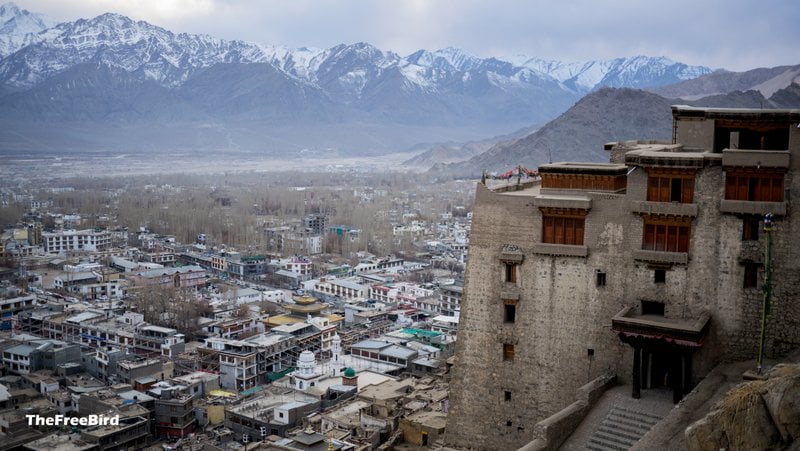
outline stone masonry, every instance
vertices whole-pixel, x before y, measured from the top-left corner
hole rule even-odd
[[[609,165],[562,163],[540,167],[540,172],[588,180],[624,177],[623,189],[552,188],[535,181],[493,188],[477,186],[456,353],[445,445],[461,449],[517,449],[532,439],[533,425],[570,404],[578,387],[603,374],[616,375],[623,383],[631,383],[634,348],[619,338],[641,338],[635,333],[621,333],[612,323],[626,307],[631,307],[630,320],[644,328],[640,335],[647,341],[666,337],[671,344],[688,344],[678,363],[681,376],[671,367],[668,378],[685,377],[680,388],[684,393],[719,362],[756,357],[762,311],[765,234],[759,229],[758,240],[743,241],[744,221],[775,210],[773,306],[768,320],[766,350],[769,356],[800,346],[800,214],[791,203],[800,196],[800,110],[739,110],[674,107],[675,143],[639,141],[614,143],[607,147],[613,157]],[[770,169],[767,164],[784,171],[784,203],[726,202],[726,172],[733,166],[757,172]],[[653,216],[690,223],[688,252],[644,251],[645,218]],[[691,202],[648,202],[648,172],[655,169],[694,174]],[[550,244],[543,241],[543,215],[552,209],[585,215],[582,244]],[[743,143],[765,127],[788,139],[788,148],[739,150],[735,142],[741,134]],[[669,337],[705,317],[711,315],[700,339],[685,341]],[[746,266],[759,268],[757,286],[744,288]],[[730,144],[721,150],[715,140],[728,131],[731,127]],[[645,312],[643,300],[663,307],[663,313]],[[644,353],[644,360],[650,355],[650,371],[656,372],[653,354]],[[509,280],[507,264],[515,265],[516,275]],[[509,304],[515,307],[512,321],[507,317]],[[663,281],[653,274],[663,271]]]

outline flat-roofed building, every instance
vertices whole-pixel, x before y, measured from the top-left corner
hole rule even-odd
[[[629,386],[635,398],[652,388],[669,388],[676,402],[719,362],[754,358],[759,345],[765,270],[772,267],[773,300],[764,347],[767,355],[777,355],[800,344],[800,319],[795,300],[800,298],[800,248],[796,245],[800,211],[790,203],[800,195],[800,110],[725,109],[672,106],[673,136],[671,141],[627,141],[608,144],[610,163],[556,163],[540,165],[537,176],[500,183],[488,181],[477,185],[452,381],[446,438],[446,446],[480,449],[517,449],[532,440],[536,423],[573,403],[576,390],[589,381],[610,373]]]

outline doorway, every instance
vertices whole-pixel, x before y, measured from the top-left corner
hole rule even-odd
[[[671,388],[671,363],[674,357],[670,352],[656,350],[647,352],[648,359],[643,363],[647,366],[643,372],[644,378],[644,388],[652,389],[655,388]]]

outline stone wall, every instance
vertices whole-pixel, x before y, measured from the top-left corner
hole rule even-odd
[[[647,173],[636,167],[628,176],[626,193],[585,192],[578,195],[587,199],[591,207],[586,217],[584,243],[587,250],[570,255],[549,255],[541,251],[542,216],[531,194],[493,192],[480,183],[477,187],[455,363],[453,370],[446,444],[463,449],[513,449],[532,441],[536,423],[568,406],[577,388],[606,372],[616,374],[622,382],[629,382],[634,353],[611,332],[611,318],[627,305],[639,311],[641,300],[663,302],[666,318],[694,320],[707,310],[712,318],[705,344],[692,356],[694,383],[719,362],[756,357],[761,315],[761,272],[757,288],[743,288],[744,258],[758,258],[766,243],[763,231],[758,242],[742,242],[742,217],[720,211],[726,177],[720,159],[711,155],[696,175],[694,193],[697,214],[692,221],[690,246],[684,264],[666,265],[666,283],[654,283],[654,264],[633,257],[642,246],[643,220],[637,210],[646,198]],[[774,237],[775,267],[774,303],[767,330],[767,354],[774,355],[800,345],[800,222],[790,201],[800,195],[800,130],[793,124],[790,138],[791,171],[786,178],[788,208],[786,217],[776,218]],[[516,284],[504,282],[503,248],[511,245],[523,255]],[[698,145],[711,145],[703,135],[713,130],[713,121],[693,122],[678,134]],[[517,300],[515,323],[504,323],[504,299],[510,294]],[[514,360],[504,360],[503,344],[514,344]],[[606,273],[606,286],[596,286],[596,273]]]
[[[556,451],[580,424],[606,390],[612,386],[616,380],[615,376],[603,375],[584,385],[577,392],[576,400],[565,408],[553,415],[537,423],[534,428],[534,440],[521,448],[519,451]]]

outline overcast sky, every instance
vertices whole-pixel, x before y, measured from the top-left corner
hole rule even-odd
[[[150,22],[176,32],[205,33],[218,37],[294,47],[328,47],[341,43],[368,42],[380,48],[405,55],[422,48],[431,50],[455,45],[481,57],[521,54],[566,62],[637,55],[664,56],[684,63],[736,70],[800,63],[800,0],[660,0],[562,0],[558,1],[512,0],[132,0],[17,0],[18,5],[31,11],[44,13],[58,21],[92,17],[107,12],[115,12]]]

